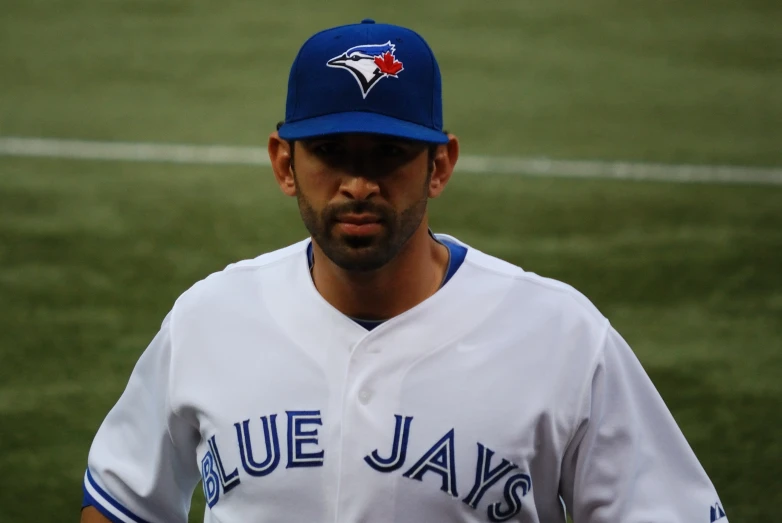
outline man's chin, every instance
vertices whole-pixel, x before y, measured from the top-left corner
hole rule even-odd
[[[333,256],[329,256],[334,263],[344,270],[354,272],[370,272],[381,268],[390,261],[389,256],[384,252],[375,244],[371,242],[367,243],[365,238],[349,243],[346,241],[342,248],[338,252],[334,252]]]
[[[377,244],[379,243],[379,237],[376,235],[342,235],[342,242],[347,249],[357,251],[365,251],[370,249],[377,248]]]

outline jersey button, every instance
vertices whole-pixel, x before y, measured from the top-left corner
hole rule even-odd
[[[372,396],[372,392],[367,389],[361,389],[358,394],[359,400],[362,404],[367,404],[370,400]]]

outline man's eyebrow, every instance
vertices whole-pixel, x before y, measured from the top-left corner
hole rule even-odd
[[[427,144],[424,142],[408,139],[399,137],[379,135],[377,137],[378,141],[385,143],[393,143],[411,147],[425,147]]]

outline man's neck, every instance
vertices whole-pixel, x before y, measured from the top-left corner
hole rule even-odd
[[[438,290],[447,270],[449,254],[447,248],[430,236],[426,222],[422,224],[395,258],[381,269],[364,273],[345,271],[329,260],[317,245],[313,243],[313,281],[320,294],[334,307],[347,316],[364,319],[388,319],[407,311],[425,300]]]

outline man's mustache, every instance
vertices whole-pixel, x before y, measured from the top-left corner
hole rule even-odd
[[[339,217],[348,214],[371,214],[377,216],[381,222],[388,222],[392,221],[393,211],[387,207],[367,200],[355,200],[329,206],[324,211],[324,218],[327,223],[331,223],[339,221]]]

